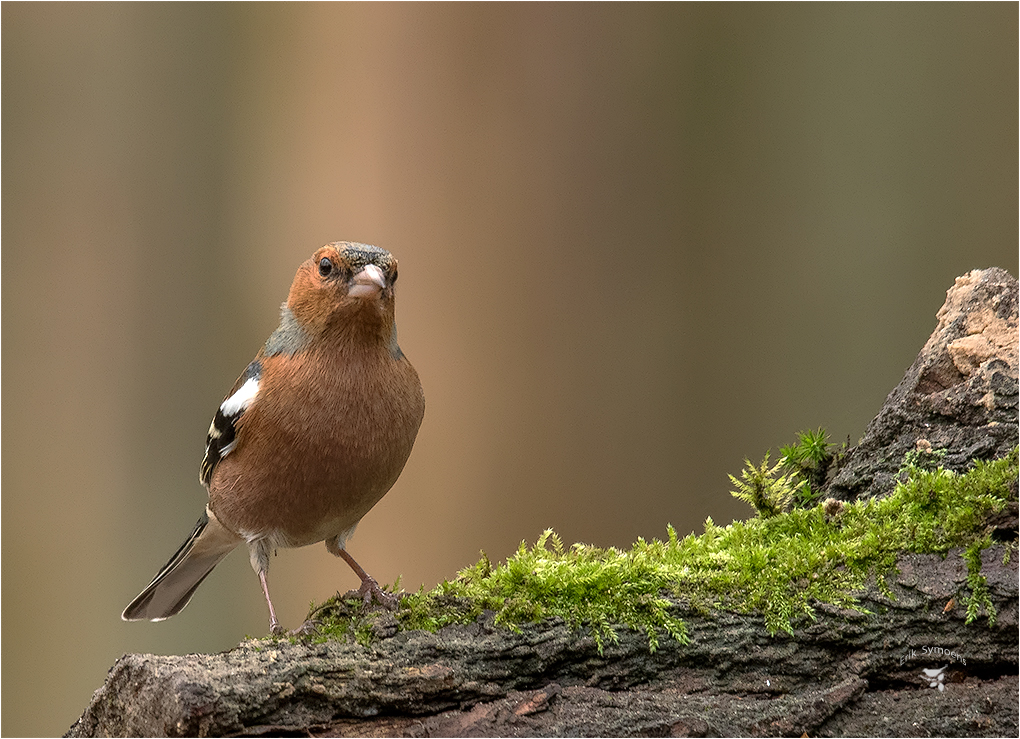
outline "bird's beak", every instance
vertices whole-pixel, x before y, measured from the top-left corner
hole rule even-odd
[[[383,271],[373,264],[368,264],[360,271],[354,275],[352,283],[348,293],[349,297],[366,298],[377,298],[386,286],[386,280]]]

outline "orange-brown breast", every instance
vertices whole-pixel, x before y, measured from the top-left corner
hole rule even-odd
[[[424,413],[424,400],[418,376],[406,358],[395,359],[386,348],[379,346],[354,352],[307,353],[289,357],[275,356],[264,358],[258,397],[237,424],[238,447],[217,466],[209,486],[210,506],[222,524],[246,537],[271,536],[279,546],[305,546],[351,529],[393,485],[409,456]]]

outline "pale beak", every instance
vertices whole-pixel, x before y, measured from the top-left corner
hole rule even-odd
[[[382,291],[386,286],[386,280],[383,271],[378,267],[372,264],[367,265],[353,277],[352,285],[348,293],[349,297],[366,298],[377,298]]]

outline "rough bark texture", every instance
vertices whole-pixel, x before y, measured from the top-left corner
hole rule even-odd
[[[983,622],[965,626],[963,608],[944,609],[967,577],[960,556],[909,555],[900,561],[900,574],[889,582],[895,601],[874,590],[863,595],[863,603],[873,616],[822,607],[817,623],[797,623],[796,636],[767,636],[760,616],[722,613],[707,617],[683,612],[692,637],[689,646],[664,641],[653,655],[642,634],[619,631],[620,642],[599,655],[592,637],[551,621],[516,634],[485,621],[438,632],[402,632],[368,647],[334,642],[316,645],[249,641],[224,654],[176,656],[126,655],[117,662],[82,718],[71,728],[70,736],[131,735],[166,736],[260,734],[347,736],[536,736],[875,735],[1017,735],[1017,572],[1015,564],[1003,565],[1003,545],[985,550],[985,571],[998,618],[994,628]],[[920,671],[948,664],[945,692],[929,687]]]
[[[858,595],[869,615],[817,605],[817,621],[795,623],[795,636],[767,636],[761,616],[721,612],[705,615],[674,605],[688,627],[691,643],[683,646],[663,638],[653,654],[644,635],[619,629],[619,642],[600,654],[591,635],[552,620],[514,632],[493,625],[491,612],[469,626],[450,626],[437,633],[398,631],[392,615],[379,614],[373,646],[334,642],[322,644],[248,641],[224,654],[175,656],[127,655],[118,660],[69,736],[159,735],[486,736],[699,736],[722,735],[998,736],[1018,734],[1018,574],[1016,562],[1016,505],[992,520],[999,543],[983,552],[983,570],[998,618],[992,627],[985,618],[966,626],[964,608],[953,600],[965,587],[967,572],[961,555],[905,555],[888,581],[893,599],[874,586]],[[940,325],[830,484],[830,491],[846,498],[887,492],[907,450],[946,448],[945,465],[963,471],[972,459],[1000,456],[1017,443],[1017,280],[995,268],[959,277],[938,317]],[[921,671],[946,666],[941,684]]]
[[[942,466],[963,473],[974,459],[1000,458],[1018,442],[1018,280],[1000,268],[973,271],[956,279],[937,315],[938,325],[858,444],[849,453],[825,493],[845,501],[890,492],[896,485],[895,475],[908,452],[919,448],[946,449]]]

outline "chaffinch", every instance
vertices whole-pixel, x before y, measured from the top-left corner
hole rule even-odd
[[[300,547],[324,541],[328,551],[345,560],[361,580],[360,596],[393,608],[397,598],[384,592],[344,548],[360,520],[395,483],[411,451],[424,413],[424,397],[417,373],[398,347],[394,316],[394,284],[397,278],[397,260],[381,247],[337,241],[322,247],[297,270],[279,325],[221,403],[210,426],[200,476],[209,496],[205,512],[186,541],[122,614],[123,620],[162,620],[181,612],[205,577],[238,544],[246,542],[269,609],[271,632],[280,631],[266,580],[270,553],[279,547]]]

